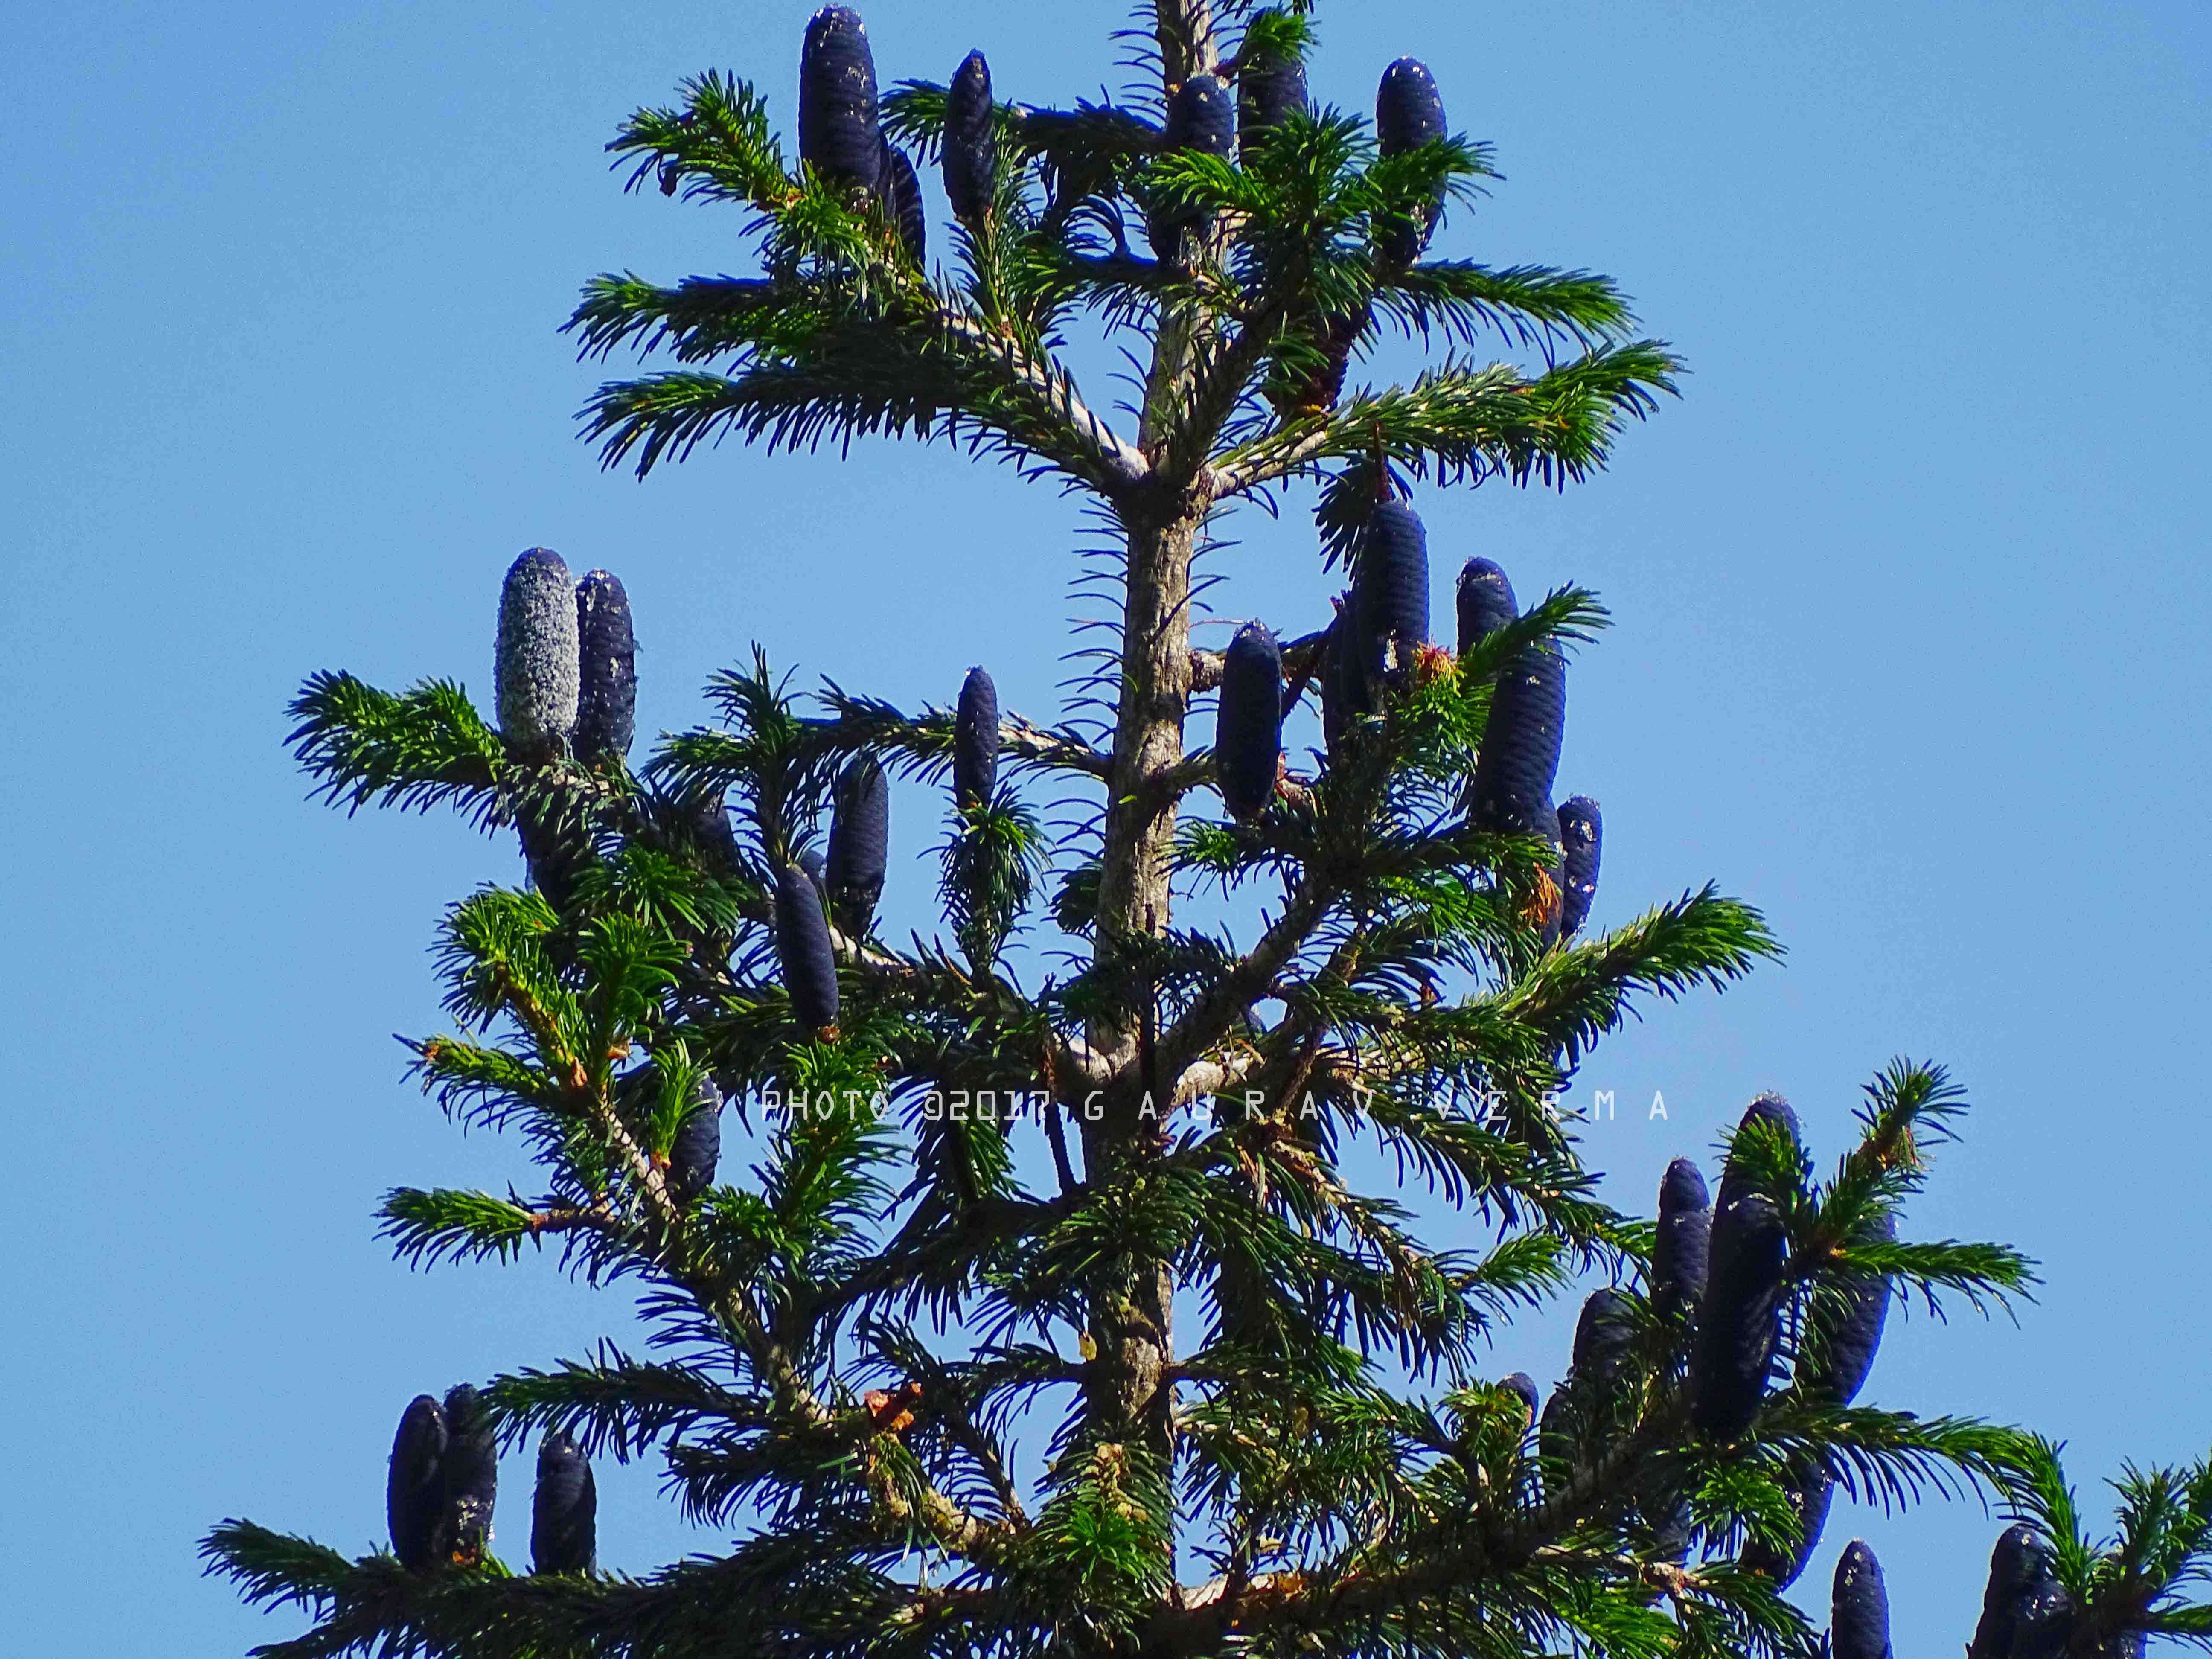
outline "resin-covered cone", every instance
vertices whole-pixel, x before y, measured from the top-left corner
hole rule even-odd
[[[575,591],[580,659],[578,705],[573,746],[577,757],[589,763],[607,757],[626,757],[634,738],[636,684],[635,639],[629,604],[620,580],[604,569],[594,569],[578,581]]]
[[[1298,58],[1278,52],[1260,52],[1241,64],[1237,78],[1237,120],[1239,158],[1248,165],[1256,146],[1264,137],[1290,118],[1307,114],[1310,106],[1305,66]]]
[[[1429,588],[1425,532],[1419,517],[1405,501],[1391,500],[1376,505],[1361,533],[1354,574],[1353,605],[1366,673],[1371,680],[1399,684],[1410,673],[1416,651],[1428,643]]]
[[[1226,158],[1235,148],[1236,102],[1228,87],[1211,74],[1195,74],[1182,82],[1169,98],[1162,144],[1166,150],[1190,150]],[[1185,234],[1201,240],[1211,233],[1212,216],[1190,207],[1163,204],[1153,210],[1148,222],[1148,234],[1156,257],[1164,261],[1176,259]]]
[[[1702,1297],[1709,1273],[1711,1215],[1706,1184],[1696,1163],[1686,1158],[1673,1160],[1662,1180],[1652,1261],[1651,1306],[1661,1317],[1674,1317],[1694,1307]]]
[[[497,1484],[497,1442],[494,1424],[477,1389],[464,1382],[449,1390],[442,1404],[449,1437],[442,1462],[444,1496],[441,1545],[453,1565],[473,1566],[481,1563],[490,1543]]]
[[[1559,843],[1562,848],[1560,939],[1570,939],[1580,931],[1588,916],[1597,887],[1601,852],[1602,821],[1598,802],[1588,796],[1575,796],[1559,805],[1557,811]]]
[[[1498,677],[1471,784],[1470,821],[1476,828],[1498,833],[1540,836],[1557,842],[1559,824],[1552,794],[1560,757],[1566,706],[1566,664],[1556,643],[1546,639],[1521,650]]]
[[[1474,646],[1489,634],[1518,617],[1517,604],[1512,586],[1502,568],[1486,557],[1469,558],[1457,578],[1455,594],[1458,654],[1463,659]]]
[[[438,1534],[442,1518],[444,1489],[441,1464],[448,1437],[444,1412],[435,1397],[422,1394],[406,1407],[394,1438],[387,1474],[387,1522],[395,1556],[404,1568],[419,1571],[433,1565],[438,1553]]]
[[[579,698],[580,653],[575,585],[563,560],[549,550],[535,547],[520,556],[507,571],[501,590],[495,661],[495,700],[501,736],[511,750],[528,759],[545,759],[565,748],[576,725]]]
[[[1873,1550],[1862,1540],[1853,1539],[1839,1557],[1833,1577],[1830,1639],[1832,1659],[1892,1659],[1888,1604],[1882,1571]]]
[[[1992,1551],[1979,1622],[1967,1649],[1968,1659],[2009,1659],[2021,1617],[2033,1590],[2050,1574],[2050,1551],[2032,1528],[2017,1523],[2002,1533]]]
[[[1789,1140],[1802,1150],[1803,1144],[1802,1128],[1796,1113],[1784,1097],[1770,1090],[1755,1097],[1741,1117],[1736,1133],[1740,1138],[1754,1124],[1767,1124],[1784,1132]],[[1750,1177],[1741,1159],[1732,1156],[1724,1163],[1715,1206],[1717,1213],[1730,1206],[1735,1199],[1751,1190]]]
[[[1401,58],[1388,66],[1378,86],[1376,106],[1376,131],[1379,155],[1394,157],[1447,137],[1443,102],[1433,76],[1425,64],[1411,58]],[[1377,225],[1376,244],[1385,261],[1401,266],[1411,264],[1423,252],[1442,212],[1443,198],[1441,191],[1419,208],[1413,220],[1393,218]]]
[[[1777,1592],[1789,1589],[1801,1577],[1819,1545],[1832,1504],[1834,1485],[1833,1471],[1823,1455],[1815,1455],[1807,1464],[1792,1469],[1783,1480],[1784,1497],[1798,1522],[1796,1545],[1786,1556],[1754,1540],[1747,1544],[1740,1559],[1746,1569],[1768,1577]]]

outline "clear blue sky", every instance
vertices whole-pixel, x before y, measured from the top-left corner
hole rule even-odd
[[[456,1136],[403,1082],[392,1034],[440,1025],[425,951],[441,904],[514,860],[447,819],[343,818],[308,804],[281,747],[283,700],[309,671],[344,665],[387,684],[453,673],[485,696],[498,576],[532,543],[623,574],[637,607],[645,729],[691,723],[701,681],[762,639],[781,661],[908,702],[951,697],[966,664],[990,662],[1009,706],[1050,713],[1073,521],[1062,501],[945,453],[883,448],[792,462],[726,449],[646,483],[599,471],[569,418],[595,378],[553,333],[586,274],[739,268],[734,218],[620,191],[599,149],[623,113],[710,64],[757,77],[788,126],[803,3],[288,6],[258,3],[17,7],[0,65],[0,544],[8,553],[0,654],[0,910],[15,1178],[5,1212],[9,1496],[0,1509],[0,1614],[21,1652],[224,1654],[288,1632],[194,1577],[197,1534],[235,1513],[364,1549],[380,1534],[382,1464],[398,1407],[416,1390],[577,1352],[627,1316],[542,1265],[410,1276],[371,1239],[370,1208],[386,1187],[524,1179],[508,1147]],[[1562,496],[1491,489],[1422,501],[1439,577],[1476,550],[1503,560],[1525,595],[1571,578],[1600,589],[1620,623],[1576,668],[1563,784],[1606,803],[1605,923],[1710,876],[1765,907],[1793,955],[1732,994],[1662,1011],[1603,1049],[1586,1075],[1624,1103],[1592,1139],[1617,1201],[1643,1209],[1668,1156],[1701,1150],[1761,1087],[1797,1100],[1825,1166],[1842,1146],[1858,1084],[1897,1051],[1948,1060],[1979,1107],[1910,1231],[2012,1240],[2045,1263],[2047,1288],[2021,1323],[1894,1323],[1869,1393],[1881,1403],[2020,1419],[2069,1441],[2077,1481],[2212,1444],[2200,1243],[2212,1090],[2197,1066],[2208,986],[2207,614],[2208,36],[2190,4],[1467,5],[1461,0],[1342,0],[1323,9],[1318,93],[1362,107],[1389,57],[1426,58],[1459,129],[1496,142],[1508,183],[1446,234],[1450,252],[1607,270],[1695,372],[1604,479]],[[971,44],[988,48],[1001,95],[1047,102],[1097,91],[1118,7],[878,0],[867,12],[884,76],[944,77]],[[1807,1586],[1820,1606],[1836,1549],[1863,1533],[1886,1557],[1903,1653],[1950,1652],[1968,1633],[1994,1523],[1969,1503],[1891,1518],[1838,1509]],[[1217,608],[1298,627],[1322,614],[1310,531],[1296,514],[1239,520]],[[693,1547],[641,1469],[603,1470],[606,1561],[638,1569]],[[1559,1375],[1573,1316],[1571,1307],[1504,1344],[1498,1367]],[[510,1551],[526,1535],[526,1465],[513,1461],[501,1524]],[[921,920],[927,872],[895,864],[895,915]],[[903,847],[934,839],[928,802],[901,797]]]

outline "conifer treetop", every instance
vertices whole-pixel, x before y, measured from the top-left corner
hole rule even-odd
[[[415,1079],[451,1119],[512,1139],[532,1190],[394,1189],[380,1227],[410,1267],[549,1259],[593,1285],[633,1289],[646,1338],[478,1381],[469,1431],[542,1454],[530,1575],[482,1534],[495,1496],[476,1437],[465,1492],[418,1401],[388,1483],[400,1550],[361,1556],[235,1519],[206,1539],[209,1569],[312,1621],[274,1656],[1390,1655],[1808,1656],[1823,1638],[1783,1593],[1827,1489],[1891,1504],[1976,1492],[2028,1522],[2044,1553],[1992,1590],[1988,1626],[2083,1659],[2154,1633],[2212,1638],[2212,1610],[2187,1601],[2212,1544],[2208,1466],[2127,1474],[2116,1540],[2088,1542],[2052,1445],[2014,1429],[1889,1401],[1875,1355],[1888,1302],[2009,1310],[2035,1276],[2006,1246],[1917,1238],[1907,1212],[1965,1107],[1940,1066],[1893,1062],[1856,1115],[1753,1110],[1724,1146],[1720,1196],[1671,1171],[1665,1232],[1605,1202],[1556,1100],[1595,1046],[1633,1013],[1733,981],[1781,951],[1758,911],[1706,883],[1602,923],[1592,800],[1570,867],[1553,798],[1569,654],[1594,642],[1606,612],[1571,585],[1518,609],[1503,570],[1474,565],[1456,650],[1431,643],[1418,501],[1441,487],[1578,482],[1674,388],[1681,367],[1601,275],[1443,256],[1496,173],[1489,147],[1449,130],[1451,88],[1394,64],[1382,125],[1304,101],[1311,9],[1156,0],[1121,40],[1135,82],[1097,102],[1022,102],[971,58],[948,85],[882,76],[857,15],[827,8],[805,35],[799,156],[748,80],[710,70],[623,123],[609,148],[629,184],[734,215],[757,262],[744,276],[592,278],[568,325],[585,357],[659,360],[592,395],[581,424],[608,464],[646,475],[729,436],[769,453],[881,435],[951,443],[1080,495],[1095,526],[1090,665],[1051,715],[1001,707],[988,672],[917,711],[829,682],[802,697],[761,647],[706,688],[710,719],[629,757],[635,662],[621,581],[597,570],[572,615],[542,550],[510,572],[495,720],[453,678],[394,692],[323,672],[294,701],[293,750],[331,805],[447,810],[520,845],[527,884],[487,883],[447,908],[436,945],[450,1030],[405,1041]],[[1262,619],[1232,659],[1194,647],[1194,564],[1224,514],[1297,502],[1315,516],[1310,612]],[[642,1576],[608,1571],[588,1462],[649,1461],[707,1547]],[[1487,1376],[1491,1340],[1591,1278],[1606,1283],[1557,1386]],[[942,932],[902,944],[879,935],[878,894],[911,874],[899,851],[934,844]],[[1103,405],[1069,367],[1085,330],[1136,366],[1127,404]],[[1850,1574],[1852,1641],[1887,1639],[1879,1565]],[[1382,337],[1419,342],[1428,363],[1403,385],[1357,379]],[[910,181],[943,162],[957,222],[927,223]],[[1326,750],[1285,753],[1284,720],[1319,699]],[[1201,890],[1235,914],[1217,930],[1178,919]],[[927,827],[884,778],[944,792]]]

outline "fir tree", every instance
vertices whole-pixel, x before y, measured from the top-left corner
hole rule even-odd
[[[603,386],[586,414],[606,460],[647,473],[730,433],[772,452],[878,434],[951,442],[1081,493],[1113,538],[1115,645],[1056,723],[998,708],[988,674],[918,714],[827,684],[809,706],[758,653],[708,688],[716,719],[629,764],[629,619],[606,572],[570,608],[553,555],[519,561],[502,615],[497,729],[452,679],[394,694],[325,672],[296,699],[296,754],[333,804],[452,808],[525,844],[531,884],[480,887],[446,913],[440,958],[456,1030],[409,1044],[422,1088],[457,1121],[517,1136],[537,1167],[538,1195],[402,1188],[383,1202],[383,1231],[411,1265],[553,1254],[593,1285],[635,1279],[653,1346],[561,1359],[411,1407],[389,1477],[398,1551],[361,1558],[236,1520],[204,1547],[252,1601],[303,1606],[313,1629],[264,1651],[288,1655],[1501,1654],[1810,1654],[1821,1638],[1782,1594],[1832,1489],[1890,1503],[1977,1488],[2023,1522],[1999,1547],[1978,1655],[2120,1653],[2150,1632],[2212,1638],[2212,1611],[2182,1595],[2212,1562],[2212,1467],[2126,1475],[2117,1540],[2088,1542],[2050,1443],[1977,1419],[1855,1402],[1890,1297],[2002,1306],[2033,1284],[2028,1263],[2000,1245],[1915,1241],[1905,1211],[1964,1107],[1940,1067],[1887,1066],[1826,1180],[1779,1102],[1758,1102],[1730,1145],[1710,1225],[1695,1169],[1669,1171],[1668,1232],[1606,1206],[1550,1101],[1638,1003],[1724,987],[1779,950],[1755,909],[1704,886],[1594,932],[1595,830],[1566,869],[1553,788],[1566,659],[1605,619],[1592,594],[1563,587],[1518,612],[1495,565],[1462,580],[1457,653],[1431,645],[1419,495],[1450,485],[1574,483],[1672,389],[1679,365],[1602,276],[1431,255],[1492,170],[1418,62],[1388,66],[1376,122],[1307,103],[1308,9],[1157,0],[1128,40],[1139,81],[1119,100],[1057,108],[997,100],[984,58],[882,92],[860,19],[829,7],[805,33],[799,156],[786,153],[750,84],[711,72],[627,121],[610,147],[629,174],[750,227],[756,276],[592,281],[569,325],[590,358],[634,347],[673,366]],[[1192,643],[1193,562],[1224,514],[1310,497],[1322,568],[1346,567],[1351,591],[1247,636],[1217,766],[1201,703],[1226,665]],[[590,1458],[651,1456],[689,1516],[735,1543],[641,1577],[597,1571]],[[946,943],[873,935],[888,819],[877,771],[960,787],[942,845]],[[1486,1340],[1593,1272],[1604,1279],[1560,1388],[1484,1376]],[[490,1437],[539,1449],[534,1575],[481,1551]],[[1061,357],[1087,321],[1143,369],[1134,408],[1100,413]],[[1455,1249],[1426,1243],[1399,1191],[1356,1191],[1346,1156],[1364,1142],[1455,1214]],[[1391,332],[1433,349],[1411,384],[1346,386],[1358,358]],[[914,161],[942,167],[957,223],[930,266]],[[1327,757],[1267,753],[1309,691],[1325,705]],[[1221,891],[1248,921],[1220,933],[1177,925],[1178,899]],[[1047,839],[1036,796],[1086,797],[1087,835]],[[1879,1646],[1870,1589],[1854,1589],[1852,1641]],[[718,1158],[726,1098],[750,1157]]]

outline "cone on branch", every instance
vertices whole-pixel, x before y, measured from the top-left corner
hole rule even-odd
[[[1711,1271],[1699,1314],[1690,1370],[1691,1419],[1701,1432],[1716,1440],[1735,1440],[1750,1427],[1768,1391],[1780,1337],[1783,1272],[1788,1252],[1788,1237],[1779,1210],[1764,1195],[1753,1192],[1723,1204],[1715,1213],[1711,1241]]]
[[[533,1574],[591,1573],[596,1570],[597,1508],[595,1483],[590,1463],[568,1434],[553,1429],[540,1442],[532,1506],[532,1555]]]
[[[702,1078],[692,1093],[690,1107],[671,1145],[667,1177],[669,1193],[679,1206],[688,1206],[714,1184],[720,1152],[722,1095],[711,1079]]]
[[[1747,1147],[1754,1126],[1765,1126],[1757,1132],[1767,1137],[1780,1136],[1788,1146],[1797,1149],[1802,1160],[1802,1133],[1798,1115],[1787,1099],[1778,1092],[1765,1091],[1753,1098],[1739,1121],[1735,1137]],[[1738,1197],[1753,1189],[1749,1163],[1733,1151],[1723,1166],[1716,1206],[1716,1213],[1730,1206]]]
[[[1794,1463],[1782,1480],[1784,1495],[1796,1522],[1796,1543],[1787,1554],[1755,1539],[1747,1544],[1741,1556],[1742,1566],[1771,1579],[1777,1592],[1787,1589],[1801,1577],[1820,1543],[1832,1504],[1835,1481],[1832,1469],[1825,1454]]]
[[[434,1396],[417,1395],[406,1408],[396,1433],[389,1464],[386,1501],[387,1524],[395,1555],[401,1565],[411,1571],[424,1571],[437,1562],[444,1503],[443,1460],[448,1437],[444,1411]]]
[[[864,22],[853,8],[830,4],[817,12],[807,25],[801,54],[799,99],[799,149],[801,159],[821,177],[836,185],[862,191],[875,191],[881,179],[884,152],[878,120],[877,74]]]
[[[2038,1588],[2050,1579],[2051,1552],[2032,1527],[2018,1522],[2001,1533],[1990,1556],[1980,1618],[1967,1649],[1968,1659],[2010,1659],[2021,1621]]]
[[[1602,819],[1597,801],[1579,794],[1561,804],[1558,810],[1559,833],[1562,847],[1562,905],[1559,937],[1564,941],[1572,939],[1582,928],[1594,901],[1598,882],[1601,848]]]
[[[1241,56],[1237,81],[1237,121],[1240,160],[1248,167],[1259,141],[1291,118],[1309,113],[1309,94],[1305,68],[1300,57],[1264,43],[1248,44]]]
[[[1842,1311],[1820,1320],[1818,1334],[1811,1346],[1818,1363],[1808,1386],[1817,1396],[1846,1406],[1855,1401],[1870,1374],[1895,1289],[1887,1276],[1875,1276],[1858,1281],[1849,1292]],[[1895,1215],[1886,1211],[1876,1218],[1870,1231],[1874,1241],[1886,1244],[1895,1241]]]
[[[502,586],[495,661],[495,696],[501,737],[514,753],[528,760],[546,760],[565,750],[578,720],[580,654],[576,592],[565,562],[550,550],[533,548],[520,555],[509,568]]]
[[[1694,1309],[1703,1296],[1710,1269],[1710,1237],[1712,1218],[1706,1184],[1695,1161],[1683,1157],[1670,1163],[1660,1187],[1651,1275],[1651,1303],[1655,1314],[1663,1319],[1683,1316]]]
[[[450,1389],[442,1402],[448,1437],[441,1465],[443,1500],[439,1542],[447,1559],[455,1565],[472,1567],[482,1564],[491,1540],[497,1483],[497,1444],[495,1431],[481,1395],[472,1384],[462,1383]]]
[[[839,1020],[839,995],[834,951],[820,890],[806,872],[794,864],[781,871],[775,898],[775,945],[782,981],[799,1024],[810,1034],[834,1031]]]
[[[917,267],[927,267],[927,217],[918,176],[911,161],[903,151],[884,141],[878,172],[878,188],[886,221],[892,228],[907,258]]]
[[[1377,503],[1368,517],[1359,543],[1355,566],[1352,603],[1362,669],[1371,685],[1403,686],[1409,678],[1417,651],[1429,642],[1429,584],[1425,531],[1409,504],[1392,498]]]
[[[604,569],[594,569],[580,580],[575,591],[579,653],[578,697],[573,748],[576,757],[587,763],[626,757],[634,738],[636,686],[635,638],[627,594],[620,580]]]
[[[1504,570],[1494,562],[1480,556],[1469,559],[1462,568],[1456,584],[1457,654],[1463,659],[1480,641],[1519,616],[1515,592]]]
[[[1224,803],[1234,817],[1249,820],[1262,811],[1275,793],[1281,763],[1284,684],[1281,650],[1270,629],[1254,622],[1241,628],[1225,653],[1218,705],[1215,751],[1218,785]]]
[[[1498,833],[1541,836],[1556,843],[1559,835],[1558,811],[1551,799],[1563,743],[1566,704],[1566,662],[1555,643],[1547,640],[1537,641],[1517,653],[1498,678],[1472,780],[1470,821],[1475,827]]]
[[[872,757],[861,756],[849,762],[838,778],[823,881],[838,929],[854,939],[865,939],[872,931],[874,913],[886,882],[888,860],[889,786],[881,767]]]
[[[988,216],[996,194],[997,158],[994,106],[988,64],[982,52],[972,51],[961,62],[949,86],[941,156],[943,184],[954,216],[971,230],[980,228]]]
[[[1875,1553],[1862,1540],[1853,1540],[1838,1558],[1832,1584],[1830,1650],[1833,1659],[1893,1659],[1889,1626],[1889,1607],[1882,1571]]]
[[[957,806],[969,812],[989,802],[995,790],[1000,737],[1000,719],[995,684],[988,672],[979,665],[971,667],[963,684],[956,714],[953,757],[954,795]]]
[[[1377,88],[1375,123],[1378,152],[1384,158],[1395,157],[1448,137],[1443,101],[1433,76],[1425,64],[1410,57],[1399,58],[1387,67]],[[1376,246],[1384,261],[1402,268],[1418,259],[1433,233],[1442,212],[1443,198],[1439,193],[1412,218],[1392,216],[1376,228]]]
[[[1162,145],[1167,151],[1185,150],[1225,158],[1233,153],[1236,143],[1236,101],[1229,88],[1212,74],[1198,73],[1183,81],[1169,96]],[[1212,235],[1213,216],[1203,210],[1176,204],[1155,206],[1148,219],[1148,234],[1156,257],[1165,264],[1184,258],[1188,242],[1202,242]]]

